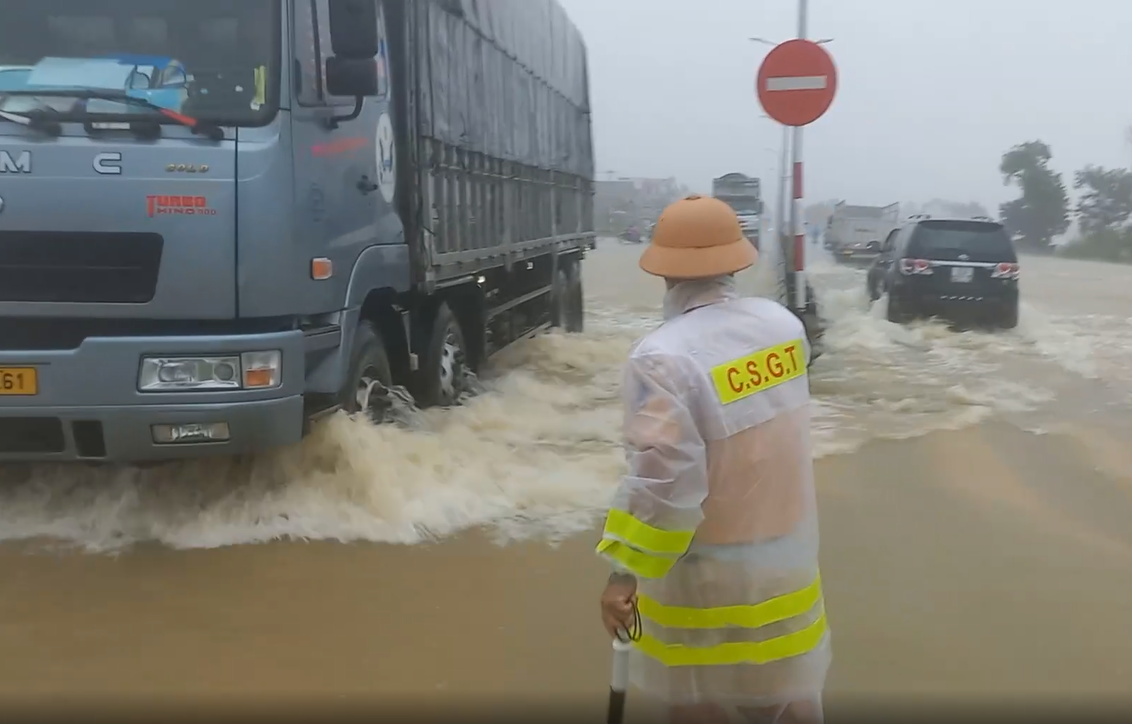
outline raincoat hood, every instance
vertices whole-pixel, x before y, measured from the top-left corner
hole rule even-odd
[[[735,299],[739,296],[734,277],[730,274],[711,278],[680,281],[666,291],[663,304],[663,315],[666,322],[694,309],[705,306]]]

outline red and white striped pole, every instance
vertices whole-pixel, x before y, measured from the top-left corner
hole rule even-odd
[[[803,199],[804,195],[802,149],[802,127],[795,127],[793,142],[793,203],[792,212],[794,272],[795,307],[798,312],[804,311],[807,302],[805,272],[805,237]]]
[[[791,211],[791,225],[794,236],[794,306],[799,313],[805,310],[807,299],[807,291],[805,275],[805,235],[803,206],[804,190],[803,161],[803,128],[797,125],[793,130],[792,156],[793,180],[793,203]],[[808,0],[798,0],[798,38],[805,39],[807,34]]]

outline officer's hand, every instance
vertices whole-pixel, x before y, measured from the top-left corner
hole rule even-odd
[[[607,585],[601,597],[601,608],[603,625],[612,638],[622,638],[633,629],[634,617],[633,611],[636,597],[637,583],[634,577],[626,575],[614,574]]]

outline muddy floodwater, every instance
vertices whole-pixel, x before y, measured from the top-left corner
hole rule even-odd
[[[566,702],[600,714],[608,683],[609,649],[595,612],[605,570],[592,554],[593,532],[620,472],[618,383],[621,364],[632,341],[657,324],[662,284],[636,270],[637,247],[603,239],[586,261],[587,332],[577,336],[544,335],[506,352],[483,379],[488,391],[460,409],[419,413],[406,426],[377,428],[341,417],[326,421],[304,444],[251,459],[192,462],[152,468],[13,466],[0,469],[0,707],[46,701],[270,703],[276,706],[396,706],[420,699],[442,707],[526,700]],[[835,651],[829,701],[938,697],[953,701],[1120,700],[1132,679],[1132,628],[1124,615],[1132,589],[1132,267],[1024,257],[1022,324],[1011,333],[958,332],[932,321],[901,327],[885,322],[883,301],[869,305],[861,270],[819,260],[812,274],[828,322],[827,351],[813,370],[815,442],[822,521],[822,564]],[[763,294],[773,288],[769,261],[741,279],[746,291]]]

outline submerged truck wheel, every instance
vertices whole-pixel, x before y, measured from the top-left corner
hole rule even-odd
[[[567,333],[582,333],[584,329],[584,292],[581,271],[581,266],[579,262],[569,264],[566,270],[565,318],[563,326]]]
[[[565,268],[559,268],[555,274],[554,280],[551,292],[551,327],[556,328],[565,327],[569,316],[570,303],[569,292],[569,278]]]
[[[350,368],[340,395],[342,409],[351,414],[362,413],[375,423],[379,424],[385,421],[391,404],[388,391],[393,382],[386,349],[380,333],[370,321],[364,320],[359,323],[355,335]]]
[[[421,367],[421,397],[424,404],[430,406],[451,406],[457,404],[467,388],[465,374],[467,351],[464,335],[458,320],[447,304],[442,302],[437,308],[427,343],[425,358]]]

